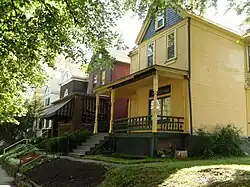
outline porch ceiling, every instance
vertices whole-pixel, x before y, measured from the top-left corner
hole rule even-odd
[[[155,65],[137,72],[127,76],[103,86],[99,87],[95,89],[95,93],[97,93],[105,95],[110,95],[110,91],[115,88],[116,92],[116,97],[127,95],[128,96],[134,95],[138,87],[144,87],[148,86],[153,85],[153,76],[157,71],[159,76],[159,80],[160,80],[167,77],[167,78],[178,79],[184,79],[186,75],[187,77],[188,75],[188,71],[181,70],[163,66],[157,65]]]

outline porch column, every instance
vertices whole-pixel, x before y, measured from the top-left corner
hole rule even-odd
[[[99,102],[100,98],[99,94],[96,94],[96,105],[95,118],[94,131],[93,132],[94,134],[98,133],[98,120],[99,106]]]
[[[158,85],[158,74],[157,71],[153,78],[153,83],[154,99],[154,103],[152,115],[152,131],[153,133],[157,132],[157,101]]]
[[[111,92],[111,109],[110,122],[109,133],[112,133],[113,129],[113,124],[114,114],[114,110],[115,96],[115,90],[112,89]]]

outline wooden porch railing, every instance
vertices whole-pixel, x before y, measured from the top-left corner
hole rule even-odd
[[[150,116],[139,116],[141,117],[136,117],[120,119],[116,120],[113,121],[113,131],[116,132],[126,132],[138,130],[138,131],[143,130],[151,130],[152,128],[152,117]]]
[[[113,121],[113,132],[116,133],[122,133],[134,131],[148,131],[152,130],[152,116],[139,116],[141,117],[136,117],[120,119],[116,120]],[[175,132],[184,132],[184,117],[163,116],[157,116],[157,130],[160,132],[172,131]]]
[[[166,116],[158,116],[158,131],[169,131],[184,132],[184,117],[180,117]]]

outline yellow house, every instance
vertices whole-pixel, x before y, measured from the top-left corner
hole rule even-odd
[[[97,96],[96,105],[99,103],[98,99],[100,95],[109,95],[111,99],[111,115],[109,132],[113,136],[122,138],[118,142],[116,147],[127,146],[134,153],[138,153],[138,147],[144,147],[139,153],[146,154],[148,150],[151,153],[157,149],[166,148],[166,146],[173,145],[173,141],[166,140],[175,137],[181,141],[175,141],[175,146],[181,149],[185,149],[185,140],[187,135],[192,134],[199,128],[205,129],[211,131],[218,125],[222,125],[233,124],[242,130],[242,136],[250,136],[250,112],[247,107],[250,106],[250,80],[248,75],[249,65],[249,52],[247,44],[250,40],[230,30],[197,16],[185,12],[177,13],[169,8],[164,13],[145,20],[136,40],[138,47],[129,53],[131,60],[130,75],[103,86],[96,88],[95,92]],[[113,120],[114,107],[114,102],[115,98],[127,98],[129,103],[128,106],[128,118],[124,119]],[[98,125],[96,121],[94,133],[97,133]],[[136,141],[139,136],[141,141]]]

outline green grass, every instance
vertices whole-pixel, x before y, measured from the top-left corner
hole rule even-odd
[[[110,163],[119,164],[133,164],[148,163],[163,162],[167,160],[165,159],[161,159],[145,158],[122,158],[109,156],[101,155],[87,155],[82,158],[86,159],[90,159],[93,160],[106,162]]]
[[[235,164],[246,165],[250,164],[250,157],[242,157],[240,158],[230,158],[202,160],[198,160],[176,161],[172,161],[156,163],[146,164],[140,164],[126,165],[112,169],[107,174],[105,179],[101,185],[101,187],[111,187],[109,186],[116,187],[154,187],[160,184],[172,174],[176,172],[181,169],[195,166],[216,165],[222,165]]]

